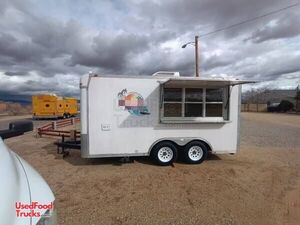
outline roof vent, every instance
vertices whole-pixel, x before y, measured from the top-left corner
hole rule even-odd
[[[180,77],[180,73],[179,72],[167,71],[159,71],[153,74],[152,75],[152,76],[159,77]]]

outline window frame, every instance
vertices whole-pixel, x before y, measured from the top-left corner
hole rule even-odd
[[[204,106],[205,104],[204,110],[205,110],[205,114],[202,114],[206,116],[204,117],[216,117],[214,116],[207,116],[206,114],[207,110],[206,109],[207,109],[207,105],[222,105],[222,116],[218,116],[224,118],[224,104],[226,101],[226,91],[225,87],[219,88],[211,87],[213,88],[207,87],[209,88],[205,88],[205,101]],[[222,97],[222,101],[221,102],[219,101],[207,101],[207,96],[206,92],[207,94],[207,89],[212,89],[210,90],[219,89],[223,89]]]
[[[166,88],[162,87],[161,105],[161,110],[162,108],[161,115],[163,115],[163,118],[182,118],[182,111],[183,105],[182,107],[183,100],[185,96],[183,95],[183,91],[181,87],[171,88],[167,88],[170,89],[181,89],[181,101],[164,101],[164,95],[165,89]],[[164,107],[165,103],[168,104],[181,104],[181,116],[179,117],[164,117]]]
[[[230,86],[215,87],[164,87],[162,84],[161,88],[160,105],[160,121],[164,123],[165,122],[188,122],[186,123],[192,122],[207,123],[205,122],[212,123],[223,123],[230,122],[229,118],[230,106],[229,108],[230,98]],[[164,107],[165,103],[181,104],[181,117],[164,117]],[[181,101],[164,101],[164,90],[171,88],[177,89],[181,88],[182,97]],[[222,89],[223,91],[222,98],[222,102],[206,102],[206,89]],[[192,117],[186,117],[185,112],[186,104],[202,104],[202,116]],[[202,89],[202,102],[199,101],[195,102],[190,101],[186,101],[186,89]],[[213,117],[211,116],[206,116],[206,104],[222,104],[222,116]]]
[[[193,118],[204,117],[205,114],[204,107],[203,107],[205,103],[205,99],[204,88],[182,88],[182,90],[184,93],[184,98],[182,102],[182,117],[185,118]],[[185,116],[185,110],[186,104],[201,104],[202,106],[202,116],[194,117]],[[199,101],[195,102],[190,101],[186,101],[185,97],[186,95],[186,89],[201,89],[202,91],[202,100],[200,103]]]

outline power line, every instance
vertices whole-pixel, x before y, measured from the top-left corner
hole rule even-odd
[[[262,15],[245,20],[235,24],[230,25],[226,27],[217,29],[201,35],[199,35],[199,37],[203,37],[223,31],[229,29],[245,24],[259,19],[275,14],[283,11],[300,5],[300,2],[287,6],[286,7],[275,10]]]

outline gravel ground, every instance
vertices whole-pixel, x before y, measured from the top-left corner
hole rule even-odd
[[[249,145],[260,147],[269,147],[292,148],[300,148],[300,139],[299,135],[300,123],[300,115],[273,114],[258,114],[244,113],[243,116],[241,135],[242,147]]]
[[[54,139],[42,138],[36,139],[32,133],[19,137],[8,139],[6,143],[40,172],[55,193],[60,225],[71,225],[146,224],[163,224],[242,225],[286,225],[299,224],[300,214],[300,116],[275,114],[242,113],[241,142],[241,151],[235,155],[210,156],[208,160],[200,165],[188,165],[176,162],[173,167],[161,167],[152,165],[147,158],[136,159],[134,163],[122,164],[116,159],[95,159],[91,160],[81,159],[79,152],[71,152],[70,156],[64,159],[56,155],[56,150],[52,143]]]

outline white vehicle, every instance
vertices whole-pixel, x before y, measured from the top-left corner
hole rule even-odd
[[[144,156],[151,156],[159,165],[170,165],[179,154],[189,163],[200,163],[206,159],[208,152],[217,153],[236,153],[239,145],[239,134],[241,91],[241,84],[250,83],[250,81],[215,79],[202,79],[194,77],[180,77],[179,72],[158,72],[150,76],[101,76],[91,73],[82,77],[80,85],[81,91],[81,155],[85,158]]]
[[[26,161],[6,147],[1,138],[0,139],[0,176],[1,180],[0,191],[0,198],[1,202],[0,207],[0,225],[56,225],[56,214],[54,208],[54,196],[51,190],[45,181]]]

